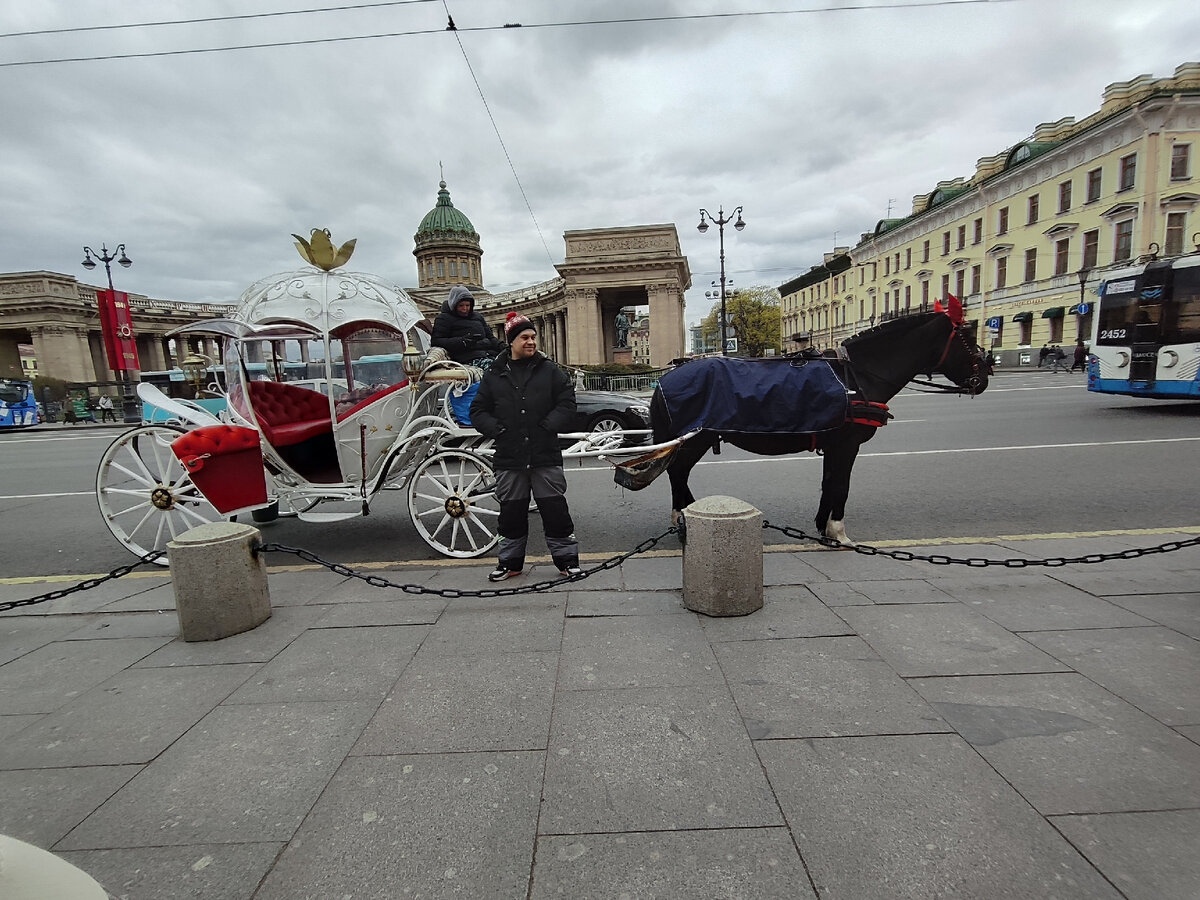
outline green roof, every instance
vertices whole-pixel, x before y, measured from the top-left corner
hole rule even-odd
[[[418,229],[417,235],[437,233],[458,232],[470,235],[474,234],[475,230],[469,219],[453,205],[445,181],[440,181],[437,204],[422,220]]]

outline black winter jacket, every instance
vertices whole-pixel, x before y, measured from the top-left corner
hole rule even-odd
[[[431,339],[432,346],[445,348],[452,359],[461,363],[468,364],[482,357],[493,357],[506,346],[493,336],[489,327],[481,314],[475,311],[473,295],[464,287],[456,286],[451,291],[441,310],[435,319]],[[465,317],[458,315],[454,308],[461,299],[470,300],[471,312]]]
[[[569,430],[576,412],[575,392],[564,371],[539,351],[526,364],[514,363],[508,353],[501,354],[485,373],[470,410],[472,424],[483,435],[495,440],[494,465],[496,469],[522,469],[528,467],[562,466],[563,460],[557,434]],[[521,368],[529,367],[528,377],[522,388],[519,371],[514,377],[513,366]]]

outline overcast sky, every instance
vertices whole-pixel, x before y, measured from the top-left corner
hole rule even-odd
[[[167,299],[231,302],[258,277],[300,266],[289,235],[327,226],[336,241],[359,239],[351,267],[415,285],[412,235],[436,200],[441,165],[454,202],[482,236],[484,283],[495,293],[550,279],[564,256],[564,230],[674,222],[693,275],[686,317],[694,323],[711,307],[703,294],[718,276],[718,229],[697,232],[698,210],[743,207],[746,230],[725,229],[726,271],[735,286],[779,285],[806,270],[836,244],[852,246],[886,214],[908,215],[914,194],[929,192],[939,180],[972,175],[977,161],[1028,137],[1038,123],[1095,112],[1106,84],[1144,74],[1168,76],[1183,62],[1200,60],[1200,17],[1195,0],[895,0],[413,0],[294,15],[265,15],[335,4],[337,0],[0,0],[0,271],[50,270],[104,283],[80,267],[83,245],[124,244],[135,265],[113,273],[117,288]],[[66,32],[60,29],[254,15],[237,20]],[[292,46],[145,55],[284,42]],[[23,65],[14,62],[102,56],[119,58]]]

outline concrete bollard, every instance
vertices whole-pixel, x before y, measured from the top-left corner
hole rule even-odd
[[[207,641],[218,640],[253,629],[271,617],[271,611],[265,560],[254,552],[260,542],[260,532],[251,526],[229,522],[216,522],[195,527],[167,544],[181,634],[184,641]]]
[[[49,897],[58,900],[105,900],[110,895],[89,875],[62,859],[42,849],[11,837],[0,835],[0,896],[6,900],[44,900]]]
[[[739,616],[749,614],[763,607],[763,552],[761,511],[738,499],[719,495],[698,499],[685,509],[686,537],[683,554],[683,602],[688,609],[711,616]]]

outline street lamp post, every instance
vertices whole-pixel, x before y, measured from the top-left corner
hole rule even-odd
[[[111,265],[114,261],[124,268],[128,268],[133,264],[125,252],[125,245],[121,242],[111,254],[107,250],[106,245],[102,243],[101,251],[97,252],[85,245],[84,247],[85,257],[81,264],[85,269],[94,270],[97,265],[97,260],[105,266],[109,292],[115,291],[111,274]],[[121,386],[123,421],[128,424],[138,424],[141,420],[132,390],[132,383],[127,369],[119,369],[115,371]]]
[[[1085,263],[1077,274],[1078,274],[1080,289],[1080,307],[1085,303],[1085,288],[1090,272],[1090,268]],[[1081,337],[1078,333],[1078,325],[1077,328],[1077,339]]]
[[[736,230],[740,232],[746,227],[741,215],[742,207],[738,206],[733,211],[730,218],[724,217],[723,207],[719,207],[719,214],[715,217],[704,208],[700,208],[700,222],[697,228],[703,235],[709,228],[708,219],[712,220],[719,227],[720,267],[720,328],[721,350],[722,356],[727,355],[726,320],[726,292],[725,259],[723,240],[723,230],[725,225],[732,221]],[[732,220],[735,215],[736,221]]]

